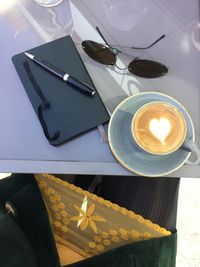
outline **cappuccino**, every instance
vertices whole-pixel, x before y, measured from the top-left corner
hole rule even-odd
[[[181,146],[184,141],[186,136],[187,128],[185,120],[181,112],[175,107],[167,103],[157,101],[145,105],[138,110],[133,118],[131,127],[133,137],[138,145],[144,150],[150,153],[162,155],[172,153]]]

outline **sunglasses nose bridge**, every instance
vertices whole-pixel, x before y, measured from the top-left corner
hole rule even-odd
[[[113,54],[116,56],[118,55],[118,50],[115,48],[110,48]]]

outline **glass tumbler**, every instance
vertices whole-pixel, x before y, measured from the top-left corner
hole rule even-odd
[[[47,7],[51,7],[56,5],[62,2],[64,0],[34,0],[36,3],[42,6]]]

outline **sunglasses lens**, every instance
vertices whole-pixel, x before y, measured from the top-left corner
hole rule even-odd
[[[168,72],[168,68],[162,64],[161,63],[149,60],[136,59],[131,62],[128,67],[129,71],[133,74],[144,78],[155,78],[160,77],[164,75]]]
[[[103,45],[92,41],[87,40],[82,42],[82,47],[86,54],[91,58],[99,63],[106,65],[114,65],[116,61],[116,57],[111,50],[107,47]]]

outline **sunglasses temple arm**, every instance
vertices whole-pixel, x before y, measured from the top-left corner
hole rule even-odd
[[[163,39],[166,35],[164,33],[163,35],[158,38],[158,39],[148,46],[146,47],[130,47],[133,49],[140,49],[142,50],[147,49],[153,46],[158,42]],[[96,25],[96,29],[101,37],[107,45],[109,48],[113,49],[113,47],[108,43],[98,27]],[[121,51],[117,49],[116,48],[117,52],[123,52]]]
[[[110,46],[110,45],[106,40],[98,27],[96,25],[96,29],[101,37],[107,45],[107,46],[112,49],[114,48]]]
[[[167,35],[164,34],[163,35],[158,38],[158,39],[148,46],[146,47],[130,47],[133,49],[147,49],[153,46]]]

